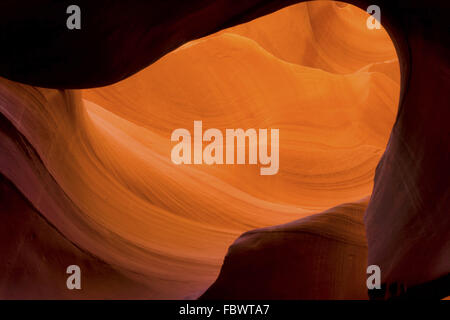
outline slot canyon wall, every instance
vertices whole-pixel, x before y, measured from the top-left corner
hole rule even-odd
[[[371,298],[443,298],[449,295],[450,245],[449,146],[449,33],[446,1],[379,1],[384,29],[375,33],[365,28],[367,1],[347,1],[364,11],[342,3],[259,0],[238,1],[129,1],[125,3],[98,1],[78,1],[84,13],[80,32],[68,32],[65,26],[67,1],[35,1],[24,11],[16,1],[3,1],[0,12],[0,108],[1,238],[0,298],[209,298],[367,299],[365,266],[375,264],[381,267],[383,288]],[[280,155],[285,155],[278,175],[264,180],[256,167],[175,167],[170,161],[170,132],[175,128],[188,128],[200,117],[210,128],[264,127],[278,126],[285,135],[280,142]],[[83,291],[67,291],[65,267],[75,260],[83,271]]]

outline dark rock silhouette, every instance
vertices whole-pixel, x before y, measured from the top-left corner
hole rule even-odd
[[[345,204],[320,213],[283,225],[255,230],[243,234],[230,248],[226,257],[220,274],[216,282],[202,295],[201,299],[344,299],[367,299],[366,276],[367,248],[362,217],[367,205],[367,198],[359,203]]]

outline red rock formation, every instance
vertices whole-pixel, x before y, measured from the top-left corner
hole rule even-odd
[[[70,242],[45,221],[42,217],[18,191],[11,183],[1,176],[0,191],[0,241],[9,245],[3,246],[0,252],[1,260],[0,271],[3,275],[0,279],[0,299],[143,299],[154,294],[137,279],[133,280],[130,275],[124,274],[90,254],[83,251]],[[65,271],[71,261],[78,265],[82,271],[81,290],[67,290],[66,281],[69,275]]]
[[[82,10],[82,25],[79,31],[68,30],[66,26],[66,13],[67,3],[49,0],[42,0],[27,4],[27,10],[23,10],[23,5],[13,1],[3,1],[0,13],[0,38],[4,47],[0,54],[0,75],[9,79],[33,85],[57,88],[85,88],[103,86],[117,82],[135,73],[153,63],[171,51],[188,42],[273,12],[290,5],[304,1],[292,0],[247,0],[231,5],[225,0],[194,0],[187,3],[178,0],[158,1],[131,0],[125,3],[112,3],[107,0],[81,0],[76,3]],[[401,6],[390,0],[385,0],[378,3],[383,9],[384,24],[389,25],[392,20],[389,16],[403,17]],[[372,2],[364,0],[352,0],[348,2],[365,10]],[[408,6],[413,7],[426,1],[408,1]],[[403,32],[404,26],[397,27]]]
[[[245,233],[230,247],[218,278],[214,284],[202,295],[201,299],[350,299],[367,299],[366,275],[367,247],[362,219],[368,199],[357,203],[347,204],[332,208],[322,213],[313,215],[284,225],[254,230]]]
[[[378,3],[382,10],[382,22],[396,45],[402,71],[402,89],[398,114],[386,151],[377,169],[374,190],[365,215],[365,225],[368,242],[368,263],[381,266],[383,284],[389,288],[389,295],[445,297],[448,293],[448,276],[450,268],[450,220],[449,171],[447,167],[449,162],[450,139],[448,122],[450,117],[449,100],[449,40],[447,10],[449,6],[447,1],[430,2],[415,0],[406,2],[385,0]],[[108,7],[107,1],[80,1],[81,7],[89,13],[85,17],[82,31],[69,33],[59,15],[66,11],[62,4],[43,0],[30,5],[29,10],[22,10],[22,5],[15,1],[5,1],[0,12],[0,37],[2,44],[0,55],[0,74],[6,78],[30,84],[58,88],[85,88],[113,83],[138,71],[188,41],[277,10],[296,1],[249,0],[230,5],[224,1],[191,1],[187,4],[169,1],[130,1]],[[73,129],[79,122],[77,106],[66,102],[72,99],[64,94],[36,89],[33,94],[23,94],[41,107],[40,101],[52,97],[68,108],[67,113],[41,108],[34,109],[42,120],[46,115],[54,127],[31,121],[36,114],[20,113],[27,108],[16,108],[17,98],[9,91],[8,119],[15,119],[14,125],[29,139],[34,139],[33,147],[44,156],[52,147],[52,134],[64,132],[70,137],[81,133]],[[83,184],[62,176],[71,170],[57,170],[69,162],[76,169],[73,162],[58,161],[72,154],[59,152],[58,159],[43,157],[46,164],[59,181],[65,190],[74,190],[71,196],[83,191]],[[59,214],[60,227],[66,226],[66,232],[76,238],[71,219],[66,220]],[[21,176],[23,189],[27,187],[31,195],[40,196],[33,188],[26,185],[26,175]],[[350,1],[365,10],[369,1]],[[185,254],[195,266],[195,249]],[[220,278],[233,280],[233,274],[226,275],[225,271],[236,269],[227,267]],[[135,221],[140,237],[145,238],[145,229]],[[223,232],[226,239],[235,234],[228,229]],[[64,144],[60,141],[55,150],[66,150]],[[326,296],[343,292],[324,290]],[[59,131],[61,122],[70,129]],[[255,257],[260,257],[266,248],[262,247]],[[81,164],[86,166],[90,163],[85,158]],[[10,169],[10,175],[21,175]],[[194,230],[197,225],[186,224]],[[211,229],[205,228],[202,232],[209,233]],[[13,168],[9,164],[1,170]],[[92,194],[87,192],[83,195],[87,198]],[[29,122],[22,124],[22,117]],[[219,286],[226,290],[226,283]],[[327,255],[334,256],[332,249]],[[407,289],[405,293],[397,288]]]
[[[384,148],[394,119],[399,90],[398,69],[393,46],[383,29],[374,33],[364,28],[367,14],[353,7],[339,8],[332,3],[318,3],[287,8],[275,14],[188,44],[132,77],[115,85],[82,92],[83,100],[78,91],[45,89],[0,79],[1,111],[22,134],[36,154],[32,157],[6,138],[2,147],[1,170],[52,225],[69,240],[106,263],[130,274],[140,275],[147,298],[173,298],[196,297],[216,278],[227,247],[241,233],[248,230],[288,222],[347,201],[353,201],[370,194],[375,166]],[[203,119],[205,126],[218,128],[247,127],[263,128],[277,126],[282,132],[280,150],[283,162],[278,175],[271,177],[260,176],[257,166],[218,166],[176,167],[170,160],[170,134],[175,127],[192,127],[192,119]],[[288,31],[284,37],[273,38],[280,23]],[[353,29],[363,40],[346,39]],[[333,60],[329,55],[332,48],[343,59]],[[317,22],[310,27],[309,19]]]
[[[152,292],[129,274],[102,261],[91,254],[82,250],[69,241],[45,219],[5,176],[0,175],[0,241],[2,245],[0,252],[0,274],[0,299],[103,299],[107,298],[124,299],[137,299],[151,296]],[[34,164],[34,170],[40,162],[31,146],[26,143],[26,139],[1,115],[0,120],[0,146],[2,151],[8,152],[11,157],[19,155],[21,151],[26,153]],[[71,264],[77,264],[82,270],[81,290],[68,290],[66,284],[67,277],[66,268]],[[31,181],[33,176],[27,175],[29,184],[34,192],[53,193],[48,190],[41,190]],[[52,193],[54,203],[48,200],[47,205],[57,205],[65,198]],[[27,165],[15,159],[20,165],[17,170],[27,171]],[[40,184],[41,186],[46,173],[43,169]],[[43,195],[41,200],[46,201],[47,195]],[[0,162],[5,170],[5,164]],[[49,189],[51,184],[45,184]],[[0,157],[3,161],[7,159]]]

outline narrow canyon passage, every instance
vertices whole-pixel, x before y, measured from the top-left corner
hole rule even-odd
[[[258,18],[185,43],[164,48],[152,65],[136,69],[140,59],[126,59],[116,56],[104,62],[118,65],[114,77],[98,82],[98,74],[86,75],[86,84],[76,83],[78,76],[68,77],[57,86],[51,80],[39,87],[34,79],[27,79],[24,84],[0,78],[0,111],[3,116],[0,167],[5,194],[11,194],[18,206],[2,207],[3,218],[9,221],[8,211],[23,210],[44,220],[35,219],[23,233],[28,235],[33,226],[55,230],[55,235],[41,240],[47,246],[28,247],[17,241],[3,241],[21,252],[20,259],[4,250],[4,273],[47,284],[43,291],[29,291],[26,286],[16,286],[6,277],[0,282],[0,295],[54,297],[65,290],[59,276],[50,281],[39,274],[33,261],[40,261],[50,272],[58,273],[61,265],[45,257],[55,255],[70,265],[77,256],[91,275],[92,284],[82,298],[124,297],[126,291],[134,298],[159,299],[198,298],[216,280],[229,247],[231,254],[245,248],[265,250],[265,244],[277,255],[276,245],[287,250],[305,250],[284,270],[269,268],[274,273],[272,287],[289,285],[276,281],[277,275],[296,270],[311,274],[311,283],[317,290],[305,287],[296,298],[367,298],[364,280],[366,263],[380,263],[386,271],[383,283],[398,283],[400,269],[414,259],[409,247],[399,247],[400,256],[394,261],[390,250],[409,236],[416,245],[432,223],[428,220],[422,227],[415,224],[415,214],[425,208],[425,196],[437,197],[432,211],[442,218],[449,207],[445,173],[436,182],[442,191],[436,193],[421,166],[409,179],[407,175],[417,163],[431,165],[437,161],[431,155],[436,146],[421,136],[415,136],[406,113],[398,113],[401,89],[400,62],[394,44],[385,29],[369,29],[366,24],[369,14],[353,5],[328,1],[295,4]],[[204,129],[214,128],[224,132],[229,128],[275,128],[279,130],[279,169],[274,175],[261,175],[259,165],[177,165],[171,160],[172,132],[181,127],[194,132],[193,121],[202,121]],[[427,276],[413,270],[404,278],[407,284],[414,285],[442,276],[448,261],[444,259],[448,241],[443,235],[448,222],[444,220],[420,251],[435,247],[429,254],[435,265],[422,268]],[[430,128],[437,115],[423,112],[423,131]],[[276,232],[290,232],[294,229],[309,234],[277,239]],[[329,282],[317,285],[315,271],[330,274]],[[324,262],[320,267],[304,264],[302,254]],[[221,298],[231,282],[222,281],[215,297]],[[138,73],[118,71],[126,63]],[[409,72],[438,72],[421,66]],[[377,166],[377,176],[391,182],[384,186],[374,178]],[[415,178],[423,182],[424,193],[417,191]],[[413,104],[426,101],[406,96],[405,101]],[[357,286],[342,290],[346,281],[358,282]],[[418,93],[425,83],[410,81]],[[436,105],[442,105],[446,97],[435,97]],[[413,150],[425,152],[414,158],[409,153]],[[396,189],[412,191],[396,197]],[[413,228],[412,236],[405,231],[404,224]],[[384,229],[391,236],[376,238]],[[262,229],[271,236],[258,238]],[[112,48],[102,48],[106,58]],[[400,213],[398,223],[393,217],[394,211]],[[238,267],[225,263],[233,273]],[[80,298],[66,293],[64,298]],[[9,79],[18,81],[19,73]],[[23,265],[14,261],[32,261]],[[113,289],[106,291],[109,280]],[[94,272],[100,268],[104,274]]]

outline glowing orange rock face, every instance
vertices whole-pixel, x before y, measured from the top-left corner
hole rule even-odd
[[[17,90],[41,97],[38,105],[25,105],[33,115],[33,123],[39,124],[39,134],[27,136],[56,182],[79,211],[68,220],[58,220],[42,207],[35,205],[64,235],[84,249],[127,274],[136,274],[154,294],[148,298],[172,298],[197,297],[216,277],[227,248],[239,234],[252,229],[286,223],[345,202],[354,202],[371,194],[375,168],[384,150],[396,114],[400,88],[399,66],[393,44],[384,30],[369,30],[366,26],[367,14],[356,7],[328,2],[313,2],[299,4],[253,21],[186,44],[130,78],[111,86],[82,91],[82,98],[76,93],[21,87]],[[224,131],[228,128],[279,128],[279,171],[275,175],[261,176],[256,165],[175,165],[171,160],[171,133],[178,128],[192,129],[194,120],[202,120],[204,128],[215,128]],[[70,233],[71,225],[81,221],[90,227]],[[94,235],[106,240],[102,245],[92,241]],[[40,200],[27,195],[32,203]],[[19,121],[10,115],[10,122]]]
[[[193,120],[202,120],[204,128],[280,128],[280,173],[274,177],[258,177],[257,168],[219,166],[195,168],[212,175],[254,196],[307,208],[321,209],[350,200],[358,199],[370,193],[374,167],[383,151],[395,117],[399,93],[399,69],[393,44],[384,30],[373,31],[366,28],[367,14],[352,6],[339,7],[333,3],[310,3],[296,5],[251,22],[187,44],[131,78],[111,86],[82,92],[85,99],[157,135],[158,141],[151,141],[151,148],[166,158],[174,144],[169,142],[171,133],[175,128],[187,128],[193,131]],[[98,114],[93,106],[88,108],[89,112]]]
[[[181,257],[190,251],[204,266],[208,260],[211,277],[216,272],[226,248],[237,234],[253,228],[286,222],[344,202],[357,200],[370,194],[375,167],[384,149],[395,117],[399,94],[399,68],[392,42],[384,30],[369,30],[366,26],[367,13],[350,5],[341,7],[327,2],[296,5],[251,22],[187,44],[131,78],[109,87],[82,91],[93,130],[92,139],[99,143],[96,147],[110,165],[108,171],[117,172],[125,192],[141,195],[146,204],[152,204],[165,211],[128,209],[127,205],[115,215],[100,207],[96,213],[128,237],[140,236],[149,250],[162,246],[170,248],[175,256]],[[171,133],[176,128],[193,129],[193,120],[202,120],[204,128],[278,128],[280,132],[280,167],[277,175],[261,177],[257,167],[224,165],[177,166],[170,163]],[[204,235],[186,230],[181,219],[187,219],[201,224],[208,232]],[[140,216],[149,226],[131,226],[130,217]],[[168,237],[167,229],[180,232],[175,238]],[[164,220],[156,230],[153,219]]]

